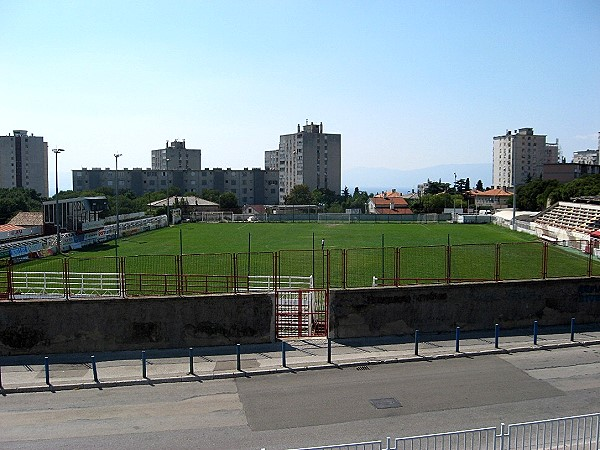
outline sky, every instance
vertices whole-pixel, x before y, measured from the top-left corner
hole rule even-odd
[[[71,189],[72,169],[115,167],[114,153],[121,153],[119,168],[151,167],[151,150],[163,148],[168,141],[185,139],[187,148],[202,148],[202,167],[264,168],[264,151],[277,148],[280,135],[294,133],[298,124],[323,122],[325,132],[342,134],[342,184],[352,184],[343,174],[360,168],[415,169],[442,164],[492,163],[492,137],[519,128],[530,127],[553,143],[558,137],[563,154],[569,162],[574,151],[597,148],[600,125],[600,3],[596,0],[460,1],[430,0],[232,1],[132,1],[0,0],[0,136],[21,128],[45,139],[50,148],[66,149],[59,157],[59,189]],[[49,161],[50,194],[54,192],[54,154]]]

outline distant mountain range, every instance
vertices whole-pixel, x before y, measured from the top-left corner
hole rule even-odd
[[[445,182],[454,184],[454,173],[458,179],[469,178],[471,187],[474,188],[478,180],[482,180],[484,187],[491,186],[492,163],[481,163],[479,164],[463,164],[441,165],[411,170],[405,170],[385,168],[358,168],[347,170],[343,172],[342,186],[347,186],[351,194],[357,185],[361,191],[373,193],[395,189],[399,192],[407,193],[413,190],[417,191],[417,185],[428,180]]]

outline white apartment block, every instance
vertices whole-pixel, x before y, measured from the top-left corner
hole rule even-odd
[[[306,184],[312,190],[322,188],[331,190],[337,194],[341,193],[341,134],[329,134],[323,133],[323,124],[307,124],[301,129],[299,123],[295,134],[280,135],[280,142],[277,154],[279,177],[279,204],[285,203],[285,198],[295,185]],[[272,159],[272,155],[265,154],[265,164]]]
[[[277,150],[269,150],[265,151],[265,170],[279,170],[279,156],[278,158],[279,151]]]
[[[151,150],[151,166],[153,170],[201,170],[201,149],[189,149],[185,147],[185,139],[181,141],[175,140],[169,144],[168,140],[164,149]]]
[[[493,165],[492,186],[499,189],[512,189],[516,185],[525,184],[528,180],[538,178],[543,174],[543,164],[557,164],[559,157],[559,149],[558,140],[554,143],[546,144],[546,135],[535,135],[532,128],[522,128],[513,132],[508,129],[505,135],[493,137]]]
[[[574,152],[573,155],[572,163],[578,164],[595,165],[599,165],[599,150],[595,150],[587,149],[588,150]]]
[[[19,187],[33,189],[43,196],[48,198],[48,145],[41,137],[29,135],[26,130],[14,130],[12,135],[0,136],[0,188],[12,188]]]

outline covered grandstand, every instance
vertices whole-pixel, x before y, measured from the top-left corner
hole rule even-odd
[[[559,201],[541,212],[534,212],[516,211],[515,220],[513,225],[513,209],[505,209],[497,211],[493,216],[493,222],[499,225],[537,236],[544,241],[573,248],[600,258],[600,197],[579,197],[570,202]]]
[[[600,198],[594,198],[586,197],[583,202],[557,202],[535,216],[531,227],[539,237],[547,241],[561,243],[570,243],[569,246],[577,248],[587,253],[591,253],[600,258],[600,203]]]
[[[534,219],[537,228],[543,232],[543,236],[547,237],[551,240],[589,240],[591,233],[600,229],[600,205],[588,203],[562,202],[558,202],[536,215]]]

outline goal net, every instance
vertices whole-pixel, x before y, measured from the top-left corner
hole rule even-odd
[[[318,223],[343,223],[358,222],[358,215],[353,214],[341,213],[318,213]]]
[[[196,220],[209,223],[213,223],[224,222],[229,218],[230,221],[231,217],[231,213],[217,212],[202,212],[200,216],[196,216]],[[226,217],[227,214],[230,217]]]

